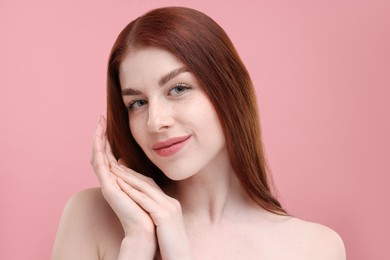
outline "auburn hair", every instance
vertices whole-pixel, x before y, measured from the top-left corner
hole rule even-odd
[[[170,52],[183,62],[198,80],[214,106],[217,113],[224,132],[228,153],[233,168],[244,188],[253,200],[259,205],[268,211],[280,214],[286,213],[272,192],[269,181],[269,175],[263,149],[257,105],[253,84],[247,71],[231,41],[225,32],[216,22],[206,15],[193,9],[181,7],[167,7],[153,10],[134,20],[123,29],[114,44],[109,57],[107,83],[107,136],[115,156],[124,160],[128,166],[136,171],[153,178],[161,186],[167,185],[171,181],[147,157],[134,139],[130,131],[128,113],[122,99],[119,77],[119,67],[122,61],[129,52],[139,48],[151,46],[164,49]]]

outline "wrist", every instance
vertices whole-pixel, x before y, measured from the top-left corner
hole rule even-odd
[[[141,235],[125,236],[121,243],[120,252],[118,260],[125,259],[142,259],[149,260],[154,259],[157,247],[157,240],[155,235],[146,234]]]

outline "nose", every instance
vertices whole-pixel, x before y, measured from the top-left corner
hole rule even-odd
[[[174,121],[172,108],[170,104],[166,101],[164,100],[155,100],[153,101],[149,100],[148,109],[148,114],[147,127],[149,132],[151,133],[155,133],[163,131],[170,128],[173,125]]]

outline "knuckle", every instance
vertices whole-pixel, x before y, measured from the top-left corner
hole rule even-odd
[[[179,201],[175,199],[171,198],[169,199],[169,203],[167,203],[166,209],[165,211],[167,215],[173,216],[181,213],[181,205]]]
[[[181,205],[179,201],[175,199],[172,198],[171,201],[172,199],[172,204],[173,204],[175,208],[181,210]]]
[[[172,199],[171,203],[172,207],[172,210],[176,213],[181,213],[181,205],[179,201],[175,199]]]
[[[171,214],[169,210],[163,209],[165,210],[160,210],[158,213],[158,217],[160,223],[161,220],[161,222],[168,219],[171,219],[172,214]]]
[[[153,178],[146,176],[145,175],[145,179],[144,179],[146,183],[150,186],[155,186],[155,182]]]
[[[153,189],[153,185],[152,184],[149,180],[145,180],[144,183],[146,189]]]

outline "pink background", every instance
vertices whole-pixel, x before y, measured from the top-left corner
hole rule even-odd
[[[177,5],[193,7],[210,15],[225,29],[235,44],[254,81],[257,90],[266,152],[282,202],[291,214],[307,220],[319,222],[336,230],[344,239],[349,259],[389,259],[389,206],[390,102],[390,6],[388,1],[313,1],[309,0],[283,1],[197,1],[140,0],[126,1],[28,1],[0,0],[0,113],[1,118],[0,139],[1,154],[0,173],[0,259],[49,259],[60,215],[69,196],[82,189],[98,184],[89,164],[92,134],[100,114],[105,114],[105,73],[108,53],[119,31],[131,20],[151,9],[162,6]]]

